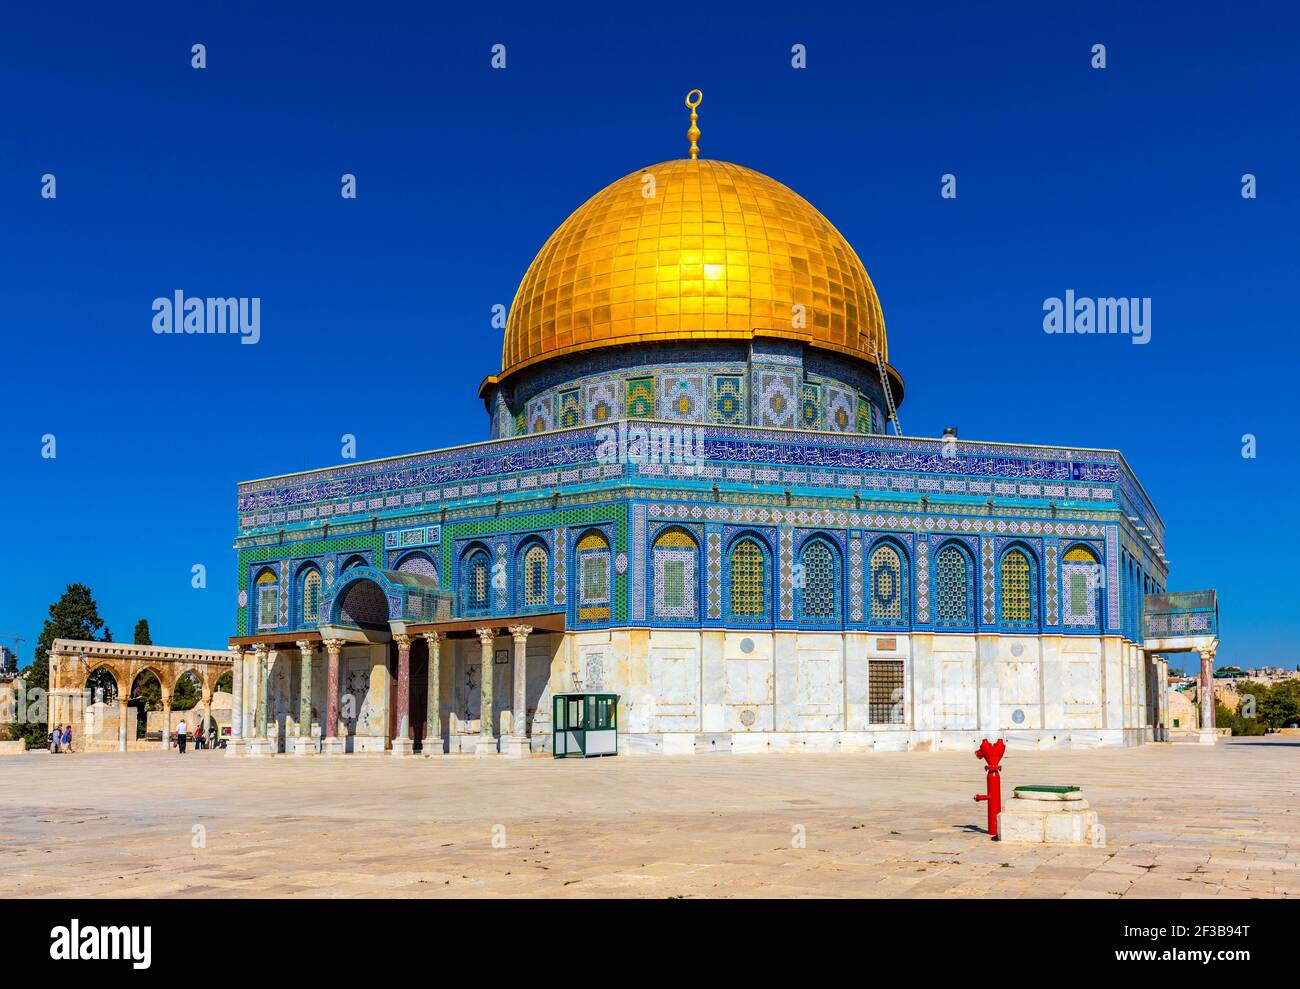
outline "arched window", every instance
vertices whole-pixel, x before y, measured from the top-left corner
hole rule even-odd
[[[305,624],[319,622],[322,583],[320,571],[313,567],[308,569],[302,579],[301,592],[301,621]]]
[[[581,537],[575,548],[575,558],[578,581],[578,619],[584,621],[604,621],[610,618],[611,586],[611,577],[609,545],[604,535],[597,531],[590,531]]]
[[[935,595],[936,622],[941,625],[966,625],[971,623],[970,599],[971,591],[969,579],[970,569],[966,555],[957,545],[949,544],[941,549],[935,560]]]
[[[1026,625],[1032,623],[1034,616],[1034,605],[1032,587],[1032,568],[1028,557],[1022,550],[1013,548],[1007,551],[1001,561],[1001,598],[1000,621],[1006,625]]]
[[[823,540],[815,538],[808,542],[802,552],[800,579],[796,581],[796,587],[800,589],[800,613],[802,618],[814,621],[827,621],[836,618],[838,611],[838,578],[835,553]]]
[[[425,576],[437,580],[438,576],[437,566],[429,555],[422,551],[414,551],[402,557],[396,568],[396,572]]]
[[[476,548],[466,557],[463,573],[464,586],[463,592],[466,609],[472,611],[487,610],[490,606],[491,581],[490,576],[490,562],[487,552],[481,548]]]
[[[366,565],[366,559],[358,554],[347,558],[341,567],[341,571],[346,571],[358,566],[362,566]]]
[[[520,568],[521,590],[520,597],[524,607],[538,607],[547,605],[550,599],[549,590],[549,554],[542,544],[533,541],[525,550]]]
[[[262,570],[258,575],[255,582],[256,596],[257,622],[258,628],[270,628],[277,627],[279,623],[279,588],[278,579],[274,571],[268,568]]]
[[[904,577],[901,557],[893,545],[881,544],[871,553],[869,570],[870,575],[871,621],[876,624],[901,625],[906,621],[906,611],[904,601]]]
[[[656,537],[652,550],[652,596],[654,617],[676,621],[696,620],[698,607],[698,547],[693,537],[683,529],[672,527],[664,530]]]
[[[1076,628],[1090,628],[1098,625],[1098,591],[1101,585],[1101,569],[1097,555],[1087,546],[1078,543],[1067,550],[1063,558],[1062,573],[1064,592],[1064,624]]]
[[[731,614],[738,617],[763,617],[767,612],[766,579],[766,558],[763,549],[754,539],[746,537],[738,541],[732,550],[730,561],[730,584]]]

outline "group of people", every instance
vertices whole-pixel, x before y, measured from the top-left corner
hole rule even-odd
[[[176,729],[176,741],[179,754],[185,754],[187,742],[192,738],[196,750],[217,747],[217,729],[215,725],[211,726],[206,737],[201,725],[196,725],[191,735],[184,717],[179,722]]]
[[[71,725],[64,725],[58,724],[48,734],[49,751],[53,753],[72,752],[72,730]]]
[[[185,754],[186,744],[192,737],[195,749],[217,748],[218,731],[215,725],[211,726],[206,737],[201,725],[196,725],[192,733],[188,731],[186,721],[182,718],[177,726],[176,733],[176,741],[179,754]],[[73,737],[71,724],[66,725],[58,724],[48,734],[49,752],[54,753],[69,753],[73,751],[72,744]]]

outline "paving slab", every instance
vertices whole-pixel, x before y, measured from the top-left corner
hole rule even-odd
[[[1300,897],[1300,755],[1292,745],[1250,743],[1008,753],[1003,790],[1022,782],[1066,781],[1080,785],[1108,831],[1106,849],[995,844],[983,832],[985,808],[971,799],[985,784],[978,765],[966,752],[621,757],[598,760],[486,760],[469,757],[406,761],[363,756],[324,760],[229,760],[219,753],[145,752],[13,757],[0,762],[0,896],[177,897],[756,897]]]

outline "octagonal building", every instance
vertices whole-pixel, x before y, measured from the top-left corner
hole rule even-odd
[[[236,673],[233,753],[526,754],[550,749],[552,695],[567,692],[617,693],[619,749],[623,754],[972,748],[985,735],[1039,748],[1133,745],[1165,736],[1167,666],[1144,639],[1144,598],[1167,590],[1164,524],[1119,451],[899,436],[903,380],[889,362],[882,304],[852,245],[814,206],[775,179],[740,165],[691,157],[641,168],[595,193],[547,239],[524,275],[508,315],[500,370],[481,382],[489,438],[462,446],[245,482],[238,485],[238,606],[231,644]],[[1209,618],[1146,615],[1155,620],[1209,624]]]

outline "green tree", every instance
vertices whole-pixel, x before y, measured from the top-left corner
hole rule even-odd
[[[1230,729],[1233,736],[1256,736],[1266,734],[1267,728],[1263,721],[1257,717],[1248,717],[1243,715],[1240,709],[1235,712],[1221,704],[1216,703],[1216,727]]]
[[[45,694],[49,689],[49,654],[55,639],[94,640],[98,631],[104,626],[90,589],[85,584],[68,584],[64,593],[50,607],[34,652],[33,662],[27,667],[25,680],[29,708],[36,702],[32,692],[38,690]],[[27,748],[42,747],[47,744],[48,727],[44,721],[33,722],[30,717],[25,722],[12,724],[9,729],[9,738],[26,740]]]
[[[201,699],[201,689],[195,677],[187,673],[178,679],[173,691],[171,705],[173,710],[179,711],[190,710],[197,706]]]
[[[1266,696],[1258,700],[1258,708],[1260,719],[1264,721],[1270,729],[1276,730],[1300,719],[1300,680],[1287,680],[1276,684],[1269,688]]]
[[[137,622],[134,629],[134,644],[145,645],[152,645],[148,620],[144,618],[140,618]]]
[[[157,711],[162,709],[162,695],[161,686],[156,676],[150,670],[140,672],[133,685],[130,700],[133,704],[138,701],[143,711]],[[144,721],[143,717],[139,720],[142,725]]]

